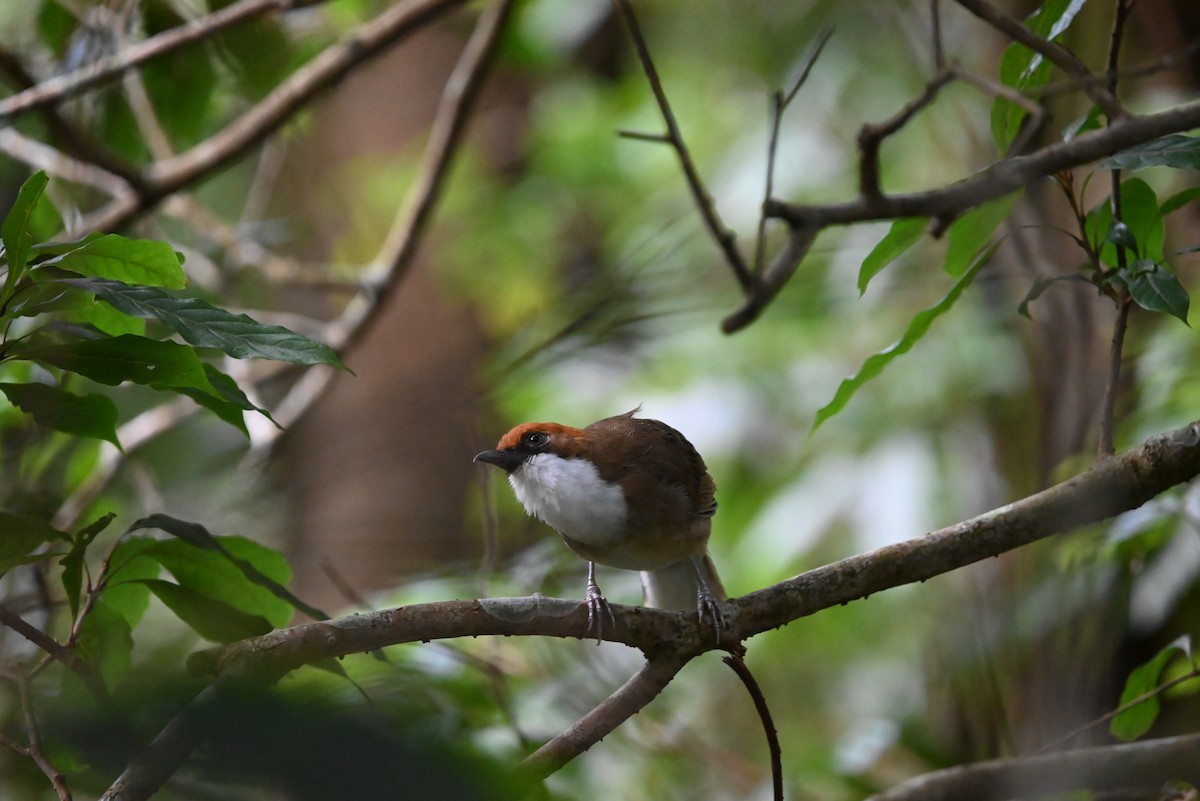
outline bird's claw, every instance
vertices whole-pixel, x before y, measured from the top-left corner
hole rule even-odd
[[[722,628],[725,622],[725,616],[720,603],[712,592],[702,586],[698,592],[698,621],[703,626],[707,620],[711,620],[717,643],[721,640]]]
[[[585,600],[588,610],[588,629],[596,638],[597,646],[602,640],[603,628],[605,616],[615,626],[615,616],[608,601],[594,583],[589,583],[586,591]]]

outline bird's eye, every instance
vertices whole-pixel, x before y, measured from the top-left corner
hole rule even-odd
[[[523,439],[523,444],[528,447],[535,448],[545,445],[548,441],[548,434],[538,431],[534,431],[526,434]]]

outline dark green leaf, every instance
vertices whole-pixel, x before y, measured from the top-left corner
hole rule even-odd
[[[888,232],[863,261],[858,277],[858,288],[861,296],[865,291],[870,280],[918,241],[923,233],[928,223],[928,218],[922,217],[899,218],[894,222]]]
[[[339,358],[329,347],[279,326],[262,324],[243,314],[234,314],[195,298],[178,298],[151,287],[132,286],[116,281],[100,279],[67,279],[65,283],[90,291],[125,314],[158,320],[176,331],[188,342],[197,347],[216,348],[236,358],[263,358],[299,364],[326,364],[344,368]]]
[[[954,278],[958,278],[965,274],[998,227],[1004,222],[1020,193],[1013,193],[983,204],[965,213],[951,225],[948,235],[948,243],[944,264],[945,271]]]
[[[17,198],[0,227],[0,241],[3,242],[8,269],[2,294],[0,300],[6,302],[12,295],[18,281],[24,274],[34,240],[34,234],[32,227],[36,207],[48,183],[48,178],[44,172],[39,171],[33,174],[20,188]]]
[[[129,531],[156,528],[175,536],[197,549],[218,553],[236,567],[248,581],[267,590],[270,594],[309,616],[319,620],[327,619],[328,615],[304,602],[291,593],[283,584],[290,579],[290,568],[277,552],[238,537],[215,537],[202,526],[161,514],[155,514],[137,521],[130,527]]]
[[[13,560],[22,558],[43,544],[52,541],[71,542],[70,536],[64,532],[57,530],[47,522],[35,517],[0,511],[0,572],[6,571],[16,564]]]
[[[1200,137],[1191,137],[1180,134],[1172,134],[1120,151],[1099,164],[1099,169],[1116,169],[1135,170],[1157,166],[1200,169]]]
[[[198,403],[213,412],[248,436],[243,413],[247,411],[255,411],[260,413],[273,423],[275,422],[269,413],[251,402],[231,378],[210,364],[204,363],[204,369],[216,393],[212,394],[196,391],[183,390]]]
[[[159,388],[191,388],[213,392],[198,356],[193,349],[184,345],[127,334],[114,337],[59,344],[23,343],[12,349],[12,353],[79,374],[103,384],[115,386],[127,381]]]
[[[61,560],[62,571],[61,580],[68,599],[73,620],[78,612],[80,594],[82,590],[82,568],[87,549],[98,534],[102,532],[115,518],[115,514],[110,513],[100,518],[77,533],[71,549]]]
[[[126,537],[114,548],[108,560],[107,573],[102,577],[107,584],[103,597],[107,604],[124,618],[131,630],[137,626],[149,605],[149,589],[137,582],[141,579],[151,579],[159,577],[162,568],[157,561],[143,554],[160,542],[149,538],[130,538]]]
[[[832,400],[818,411],[811,430],[815,431],[822,423],[842,410],[857,391],[869,381],[882,373],[883,369],[897,357],[909,351],[924,335],[936,319],[950,309],[970,284],[983,266],[989,261],[998,246],[993,244],[981,251],[963,275],[951,289],[939,302],[917,314],[910,322],[902,338],[890,347],[871,356],[866,360],[856,375],[842,381]]]
[[[198,549],[180,540],[166,540],[147,550],[146,554],[157,561],[173,575],[178,584],[199,593],[219,598],[243,612],[262,616],[277,626],[287,625],[294,613],[290,604],[276,597],[270,590],[249,580],[228,553]],[[275,564],[269,565],[272,572],[282,570],[286,581],[290,576],[290,570],[282,556],[260,545],[250,543],[258,550],[254,554],[258,561],[265,562],[262,552],[270,554]],[[242,543],[251,542],[242,538],[221,538],[222,545],[245,550],[241,544],[234,544],[235,539]]]
[[[115,681],[127,674],[131,666],[131,657],[133,645],[131,629],[124,617],[111,608],[104,598],[100,598],[92,606],[81,625],[76,650],[80,657],[99,672],[106,686],[111,687]]]
[[[1098,251],[1102,262],[1110,267],[1119,267],[1117,238],[1127,243],[1121,246],[1129,250],[1138,258],[1147,258],[1157,261],[1163,260],[1163,246],[1165,239],[1165,225],[1153,189],[1141,179],[1133,178],[1121,184],[1121,203],[1122,223],[1128,228],[1127,232],[1114,232],[1113,214],[1110,199],[1103,200],[1089,212],[1085,220],[1085,231],[1088,239]]]
[[[1086,277],[1078,273],[1071,273],[1062,275],[1036,278],[1033,284],[1018,307],[1018,313],[1029,318],[1028,306],[1042,294],[1051,285],[1058,282],[1074,282],[1091,283]]]
[[[1146,310],[1170,314],[1187,324],[1190,301],[1188,294],[1173,272],[1166,268],[1147,260],[1137,262],[1131,267],[1125,281],[1131,296],[1138,305]]]
[[[120,447],[116,433],[118,414],[116,406],[109,398],[99,394],[77,395],[40,383],[21,384],[0,383],[0,389],[12,404],[31,416],[41,426],[71,434],[102,439]]]
[[[152,579],[142,579],[138,581],[147,587],[184,622],[205,639],[218,642],[232,642],[267,633],[274,628],[262,616],[247,614],[220,600],[167,581]]]
[[[116,280],[124,283],[166,287],[170,289],[182,289],[186,283],[186,277],[181,265],[181,257],[168,243],[156,240],[130,239],[114,234],[87,240],[78,247],[45,262],[83,276]]]
[[[1170,662],[1180,655],[1190,659],[1190,639],[1185,635],[1164,648],[1150,660],[1136,668],[1129,674],[1118,706],[1123,706],[1158,688],[1164,671]],[[1110,725],[1111,733],[1120,740],[1129,741],[1136,739],[1146,733],[1156,720],[1160,710],[1160,703],[1157,695],[1153,695],[1114,717]]]

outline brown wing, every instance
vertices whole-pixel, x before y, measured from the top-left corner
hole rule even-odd
[[[677,525],[691,522],[700,517],[712,517],[718,504],[714,501],[715,484],[698,452],[680,432],[660,421],[633,417],[638,408],[627,413],[597,421],[586,428],[593,430],[601,430],[617,434],[615,456],[601,474],[606,481],[622,483],[627,495],[639,494],[643,487],[657,486],[670,488],[677,491],[678,504],[666,504],[677,508],[660,510],[660,514],[675,519],[661,521]]]

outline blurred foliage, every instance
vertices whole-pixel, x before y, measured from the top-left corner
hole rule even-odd
[[[1196,253],[1196,138],[1168,136],[1065,179],[1052,199],[1009,196],[963,216],[937,241],[920,219],[828,231],[770,310],[745,333],[723,338],[717,323],[737,302],[736,285],[699,222],[673,152],[615,134],[662,129],[649,89],[604,1],[532,0],[521,4],[503,45],[496,83],[520,85],[514,161],[497,166],[475,140],[459,158],[428,243],[437,280],[473,311],[494,347],[480,380],[502,424],[537,418],[580,424],[637,406],[684,432],[705,457],[719,489],[712,554],[731,593],[742,594],[839,557],[898,541],[1003,504],[1044,480],[1034,465],[1054,423],[1044,409],[1072,387],[1040,383],[1036,364],[1073,320],[1039,328],[1054,292],[1107,311],[1124,292],[1134,301],[1117,446],[1196,418],[1200,343],[1187,324]],[[763,685],[781,735],[790,798],[852,799],[945,764],[1036,749],[1178,675],[1179,639],[1200,626],[1199,495],[1190,487],[1114,520],[930,582],[822,613],[749,642],[749,663]],[[109,703],[56,662],[32,683],[47,754],[79,793],[99,793],[128,762],[133,742],[149,740],[202,686],[183,669],[189,650],[285,624],[301,601],[283,596],[291,570],[270,547],[268,515],[232,515],[206,475],[247,484],[241,440],[204,418],[150,444],[133,470],[61,525],[48,523],[100,469],[121,424],[164,403],[150,380],[131,388],[47,349],[0,364],[1,599],[78,651],[112,696]],[[615,645],[499,639],[407,646],[294,673],[275,692],[214,711],[218,734],[163,797],[226,793],[258,799],[265,785],[291,798],[377,795],[402,785],[415,797],[513,797],[504,768],[576,720],[636,671],[640,658]],[[415,172],[416,150],[361,155],[326,168],[334,182],[319,220],[288,219],[270,202],[247,208],[270,158],[246,158],[188,193],[207,216],[160,209],[117,245],[143,272],[115,274],[102,237],[60,251],[33,249],[96,203],[96,191],[56,181],[41,189],[21,163],[0,157],[0,208],[29,212],[23,225],[6,230],[5,320],[25,262],[87,303],[30,294],[7,339],[44,314],[108,338],[179,336],[202,352],[174,386],[238,427],[256,406],[205,355],[248,356],[227,339],[189,339],[187,313],[217,307],[289,310],[297,295],[265,262],[237,255],[230,236],[302,253],[317,227],[337,231],[329,251],[350,263],[368,262]],[[836,32],[781,127],[776,195],[812,203],[847,198],[857,189],[855,134],[863,123],[887,118],[920,92],[929,72],[927,3],[658,1],[635,4],[683,132],[723,216],[749,246],[762,200],[771,93],[794,77],[809,44],[828,25]],[[220,129],[329,43],[388,6],[378,0],[335,0],[280,18],[265,18],[149,65],[141,75],[158,130],[126,92],[111,86],[63,104],[64,114],[110,152],[144,165],[159,133],[178,152]],[[689,666],[656,703],[547,782],[548,798],[766,798],[770,781],[760,726],[742,689],[714,655]],[[957,84],[883,147],[881,180],[889,193],[941,186],[986,167],[1018,140],[1024,110]],[[204,4],[148,0],[138,5],[33,0],[0,8],[0,39],[47,74],[86,63],[203,10]],[[374,605],[536,592],[576,598],[582,590],[582,565],[549,537],[490,575],[416,579]],[[951,4],[941,4],[948,59],[1030,91],[1064,77],[1024,48],[1001,41]],[[1110,4],[1051,0],[1034,10],[1030,26],[1084,52],[1106,39]],[[1118,736],[1194,729],[1194,680],[1114,721]],[[50,798],[48,784],[31,761],[1,750],[0,795]],[[1103,122],[1074,96],[1044,130],[1075,135]],[[1132,107],[1179,102],[1168,81],[1157,78],[1120,88]],[[505,487],[494,492],[501,536],[529,525]],[[1076,248],[1014,270],[1028,237]],[[18,694],[5,682],[0,727],[24,740]],[[5,665],[36,663],[37,649],[3,630]],[[636,601],[635,575],[601,576],[613,600]],[[1017,214],[1032,202],[1050,203],[1055,218],[1025,227]],[[355,266],[299,264],[322,279],[354,280]],[[303,111],[281,138],[284,146],[304,142],[315,122]],[[44,118],[27,114],[14,127],[34,139],[54,139]],[[1110,171],[1121,173],[1122,224],[1113,224]],[[132,252],[154,241],[155,281]],[[1073,453],[1052,455],[1066,474],[1089,462]],[[179,296],[170,270],[187,270],[188,295]],[[1130,52],[1150,56],[1135,27]],[[853,398],[837,387],[852,374]]]

